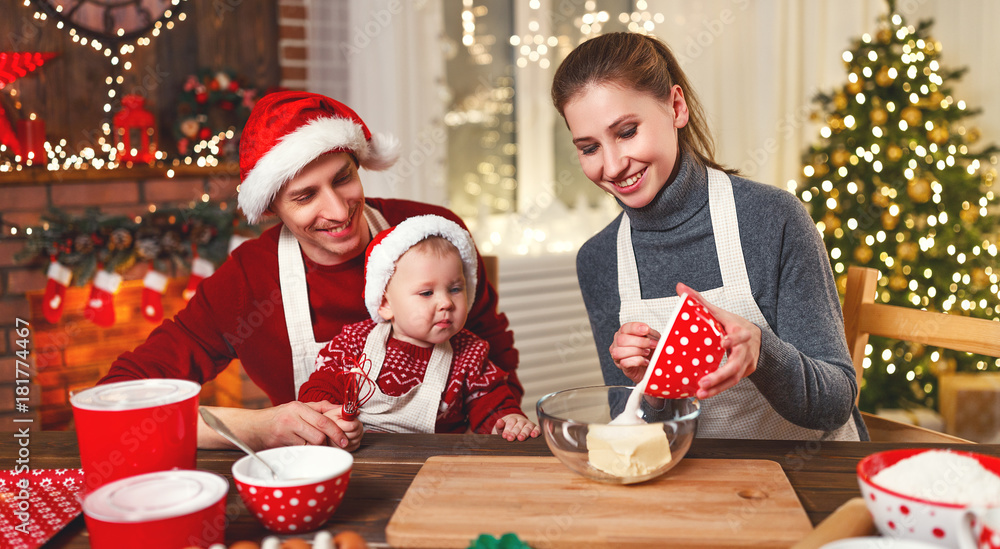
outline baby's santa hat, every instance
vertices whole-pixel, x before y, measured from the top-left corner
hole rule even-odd
[[[309,163],[324,154],[342,151],[351,153],[364,169],[383,170],[392,166],[399,157],[399,141],[392,136],[371,133],[360,117],[351,109],[342,103],[319,94],[295,91],[281,91],[265,95],[255,105],[242,133],[240,145],[240,179],[239,206],[251,224],[258,223],[280,189]]]
[[[396,261],[414,245],[431,236],[443,237],[456,247],[462,260],[469,308],[474,300],[476,288],[478,257],[471,235],[455,222],[436,215],[423,215],[409,218],[394,227],[381,232],[371,241],[366,250],[364,300],[373,321],[378,322],[386,322],[378,312],[387,285],[395,270]]]

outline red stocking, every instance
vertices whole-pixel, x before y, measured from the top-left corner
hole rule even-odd
[[[195,257],[192,263],[191,275],[189,279],[188,285],[183,294],[184,299],[189,300],[195,295],[198,286],[201,281],[214,273],[215,269],[214,265],[209,261],[199,257]]]
[[[150,269],[145,276],[143,281],[142,302],[142,314],[149,322],[159,322],[163,316],[162,296],[165,291],[168,280],[165,274]]]
[[[110,327],[115,323],[114,296],[120,286],[122,279],[121,275],[114,273],[110,273],[101,269],[97,273],[94,279],[84,315],[88,319],[101,327]]]
[[[50,324],[57,324],[61,318],[62,315],[67,287],[72,277],[72,271],[54,259],[51,262],[47,272],[48,279],[42,305],[44,317]]]

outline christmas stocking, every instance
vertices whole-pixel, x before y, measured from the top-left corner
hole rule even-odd
[[[183,294],[184,299],[189,300],[194,296],[199,283],[205,278],[209,277],[214,273],[215,269],[214,265],[209,261],[196,256],[192,263],[191,275],[189,279],[188,285]]]
[[[145,276],[143,281],[142,302],[142,314],[149,322],[159,322],[163,316],[162,296],[165,291],[168,280],[165,274],[150,269]]]
[[[106,327],[111,327],[115,323],[114,301],[113,297],[120,285],[122,280],[121,275],[100,269],[97,273],[92,284],[91,293],[84,313],[85,317],[99,326]]]
[[[62,315],[67,287],[72,277],[72,271],[64,265],[53,259],[48,269],[47,274],[48,279],[42,305],[44,317],[49,323],[54,324],[58,323]]]

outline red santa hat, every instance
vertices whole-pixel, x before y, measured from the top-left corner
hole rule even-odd
[[[257,223],[282,187],[312,161],[324,154],[343,151],[351,153],[364,169],[383,170],[392,166],[399,157],[399,141],[390,135],[372,134],[362,120],[352,109],[337,101],[318,94],[295,91],[282,91],[267,94],[256,103],[242,133],[240,147],[240,179],[239,206],[250,223]]]
[[[371,241],[366,250],[364,300],[373,321],[378,322],[386,322],[378,312],[386,287],[394,272],[397,260],[414,245],[431,236],[443,237],[456,247],[463,264],[469,308],[471,308],[476,289],[478,257],[471,235],[455,222],[436,215],[423,215],[409,218],[394,227],[381,232]]]

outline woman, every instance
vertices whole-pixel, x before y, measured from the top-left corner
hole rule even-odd
[[[735,176],[715,163],[712,142],[699,102],[671,50],[656,38],[630,33],[613,33],[590,40],[575,48],[557,70],[552,89],[553,103],[568,124],[585,176],[615,197],[625,212],[581,247],[577,260],[578,277],[600,354],[605,383],[617,385],[640,381],[660,334],[654,329],[666,324],[681,292],[696,294],[724,326],[727,361],[700,381],[697,397],[703,400],[698,433],[702,437],[810,440],[826,439],[849,440],[867,439],[867,432],[855,405],[857,382],[844,337],[842,316],[835,284],[823,244],[807,212],[791,193]]]

